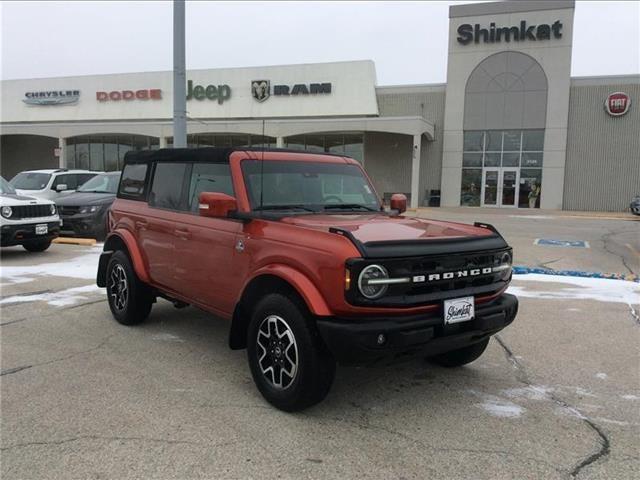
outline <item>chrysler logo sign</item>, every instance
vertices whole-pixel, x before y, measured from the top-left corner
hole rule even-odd
[[[629,95],[625,93],[621,92],[616,92],[608,95],[604,105],[606,111],[609,115],[614,116],[621,116],[627,113],[630,107],[631,99]]]
[[[57,91],[48,91],[26,92],[25,97],[22,101],[27,104],[32,105],[55,105],[72,104],[78,102],[80,94],[80,90],[61,90]]]

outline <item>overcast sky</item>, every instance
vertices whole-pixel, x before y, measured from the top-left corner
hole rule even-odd
[[[367,59],[375,60],[378,85],[446,82],[448,4],[469,2],[211,2],[187,2],[187,69],[255,66]],[[1,79],[10,79],[166,70],[172,69],[172,3],[159,1],[128,2],[122,1],[88,2],[34,1],[0,3],[1,27]],[[578,1],[576,5],[573,44],[572,76],[640,73],[640,1],[598,2]]]

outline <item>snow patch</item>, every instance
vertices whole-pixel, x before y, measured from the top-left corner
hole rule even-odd
[[[36,265],[14,266],[0,266],[0,279],[11,284],[28,282],[33,280],[38,277],[47,276],[54,276],[81,279],[89,279],[94,280],[96,275],[100,253],[103,251],[101,246],[98,248],[92,248],[89,253],[73,258],[64,261],[52,263],[44,263]]]
[[[626,400],[640,400],[640,397],[635,395],[623,395],[620,397]]]
[[[607,378],[607,374],[605,373],[598,373],[594,376],[600,379],[605,379]]]
[[[551,389],[543,386],[527,386],[527,387],[507,389],[501,392],[508,397],[513,398],[523,398],[531,400],[549,400],[550,398],[548,392],[551,392]]]
[[[104,290],[96,285],[86,285],[88,286],[76,287],[55,292],[50,292],[38,294],[26,295],[20,295],[8,297],[0,300],[0,305],[11,304],[35,302],[36,301],[45,301],[50,305],[59,307],[73,305],[89,299],[91,294],[96,293],[104,293]]]
[[[623,303],[629,305],[640,303],[640,283],[621,280],[550,275],[534,274],[525,274],[513,276],[513,283],[517,284],[531,282],[556,284],[552,289],[544,290],[535,290],[524,285],[510,285],[508,292],[520,297],[547,299],[574,300],[593,300],[603,302]]]
[[[184,340],[178,336],[168,333],[160,333],[152,336],[152,340],[159,341],[168,341],[184,343]]]
[[[504,418],[513,418],[520,417],[525,410],[524,408],[510,401],[497,396],[486,394],[472,390],[467,391],[475,396],[482,398],[483,402],[475,404],[475,406],[481,408],[493,416]]]

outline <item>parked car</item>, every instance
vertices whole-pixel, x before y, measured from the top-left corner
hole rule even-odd
[[[60,226],[60,221],[55,204],[51,201],[18,195],[15,190],[4,178],[0,177],[0,243],[1,247],[21,245],[29,252],[40,252],[48,249],[52,241],[58,234]]]
[[[26,195],[43,199],[56,200],[62,196],[74,192],[76,188],[101,172],[82,170],[54,169],[23,171],[11,179],[10,183],[16,190],[19,195]]]
[[[56,201],[62,221],[61,235],[69,235],[88,236],[103,240],[108,230],[108,211],[115,198],[121,172],[109,172],[96,175],[78,188],[75,192]]]
[[[638,195],[633,198],[630,204],[630,211],[635,215],[640,215],[640,195]]]
[[[233,349],[247,348],[249,366],[256,385],[266,400],[284,411],[300,410],[324,399],[331,386],[337,364],[372,363],[419,354],[449,368],[475,361],[486,349],[490,337],[514,321],[518,307],[517,297],[505,293],[512,276],[512,249],[492,226],[479,223],[470,225],[402,216],[406,208],[406,196],[397,194],[391,197],[391,212],[384,211],[379,197],[358,161],[342,156],[278,150],[204,148],[127,152],[116,199],[111,208],[112,226],[99,261],[96,284],[106,288],[109,307],[116,321],[129,326],[146,320],[157,297],[168,299],[178,307],[191,304],[230,321],[229,345]]]

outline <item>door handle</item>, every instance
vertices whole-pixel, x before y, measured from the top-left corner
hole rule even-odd
[[[135,221],[135,225],[137,229],[144,230],[148,226],[148,222],[146,221]]]
[[[191,234],[188,230],[180,229],[175,229],[174,232],[176,236],[182,239],[187,240],[191,238]]]

